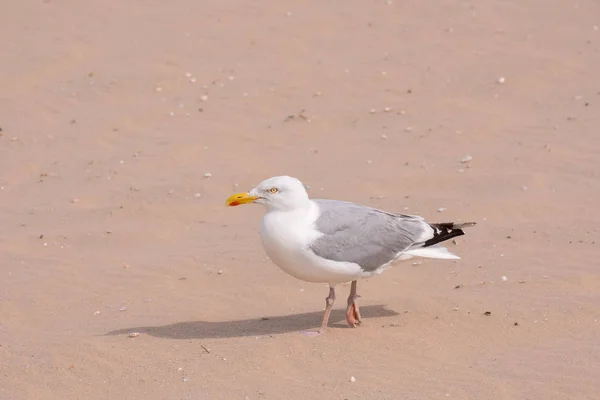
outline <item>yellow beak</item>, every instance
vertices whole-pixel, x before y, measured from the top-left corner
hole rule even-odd
[[[251,203],[258,199],[260,197],[248,195],[250,194],[246,192],[242,193],[237,193],[230,196],[226,201],[226,206],[237,206],[243,204]]]

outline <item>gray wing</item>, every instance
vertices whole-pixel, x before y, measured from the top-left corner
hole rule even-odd
[[[316,229],[325,234],[312,242],[310,246],[314,253],[323,258],[338,261],[352,262],[357,264],[367,271],[373,271],[396,258],[399,253],[418,243],[425,233],[434,229],[420,217],[389,213],[379,210],[343,201],[315,199],[314,202],[319,206],[321,213],[315,223]]]

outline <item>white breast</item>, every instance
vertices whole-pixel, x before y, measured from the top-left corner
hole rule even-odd
[[[274,263],[284,271],[299,279],[310,282],[336,283],[347,282],[364,274],[358,264],[326,260],[315,255],[308,247],[311,241],[323,234],[314,229],[314,222],[319,212],[318,206],[312,202],[310,208],[292,211],[269,211],[264,215],[261,225],[261,237],[266,253]]]

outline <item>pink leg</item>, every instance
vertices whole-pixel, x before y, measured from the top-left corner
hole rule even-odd
[[[346,320],[349,326],[354,328],[362,322],[361,319],[358,303],[357,305],[356,300],[361,297],[357,293],[357,280],[352,281],[350,294],[347,303],[348,305],[346,313]]]
[[[322,332],[324,332],[327,328],[328,323],[332,309],[333,306],[335,301],[335,291],[334,287],[330,286],[329,293],[328,297],[324,300],[326,300],[326,307],[324,313],[320,330]]]
[[[326,331],[331,312],[335,301],[335,290],[334,286],[330,286],[329,290],[329,294],[326,299],[326,307],[323,315],[321,327],[316,331],[303,331],[302,333],[308,336],[316,336],[321,334]]]

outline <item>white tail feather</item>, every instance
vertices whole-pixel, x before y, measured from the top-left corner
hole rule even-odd
[[[441,246],[437,246],[436,245],[423,248],[411,249],[404,252],[404,254],[413,256],[418,257],[428,258],[443,259],[460,259],[460,257],[453,254],[449,252],[447,248]]]

